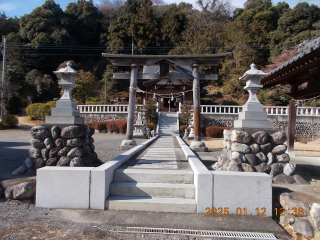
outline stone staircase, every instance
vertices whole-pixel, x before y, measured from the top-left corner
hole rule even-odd
[[[178,116],[177,118],[177,113],[160,113],[159,126],[159,133],[157,133],[161,136],[177,135],[180,132],[176,129],[178,128],[177,124]]]
[[[173,137],[165,136],[160,138],[140,156],[126,165],[121,167],[114,172],[113,181],[110,186],[110,195],[106,200],[106,209],[115,210],[127,210],[148,211],[169,212],[192,213],[196,213],[195,188],[193,182],[193,171],[184,163],[180,163],[176,156],[176,151]]]

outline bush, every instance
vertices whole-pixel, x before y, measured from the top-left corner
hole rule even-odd
[[[205,125],[201,125],[201,130],[200,128],[201,132],[201,136],[205,137],[206,135],[206,128],[209,126]]]
[[[118,128],[120,133],[125,134],[127,129],[127,120],[119,120],[115,121],[117,123],[115,123]]]
[[[156,130],[157,129],[157,125],[152,122],[147,122],[147,127],[151,129],[152,130]]]
[[[157,124],[158,118],[157,108],[156,103],[151,101],[147,101],[145,105],[146,112],[144,113],[146,114],[145,117],[148,122],[153,122],[151,123]]]
[[[201,105],[217,105],[215,101],[213,99],[209,98],[201,98]]]
[[[209,137],[215,138],[219,138],[223,137],[223,130],[227,129],[227,130],[231,129],[231,127],[227,127],[215,126],[208,126],[206,129],[206,135]]]
[[[185,125],[181,125],[179,128],[179,129],[183,134],[185,131],[185,129],[189,126]]]
[[[238,106],[239,104],[239,103],[233,100],[223,100],[221,105],[231,105]]]
[[[44,120],[46,116],[51,116],[51,108],[56,107],[56,102],[54,101],[50,101],[46,103],[41,105],[40,111],[41,119],[42,120]]]
[[[26,108],[26,112],[30,119],[31,120],[40,120],[41,118],[40,114],[40,110],[42,106],[42,104],[40,103],[33,103],[35,104],[31,104]]]
[[[104,101],[86,101],[86,105],[104,105],[105,104]]]
[[[7,111],[11,114],[16,114],[21,112],[23,107],[23,103],[22,99],[19,96],[15,95],[9,95],[8,99],[5,104],[5,107]]]
[[[84,125],[89,126],[90,126],[99,131],[100,132],[103,130],[107,129],[109,133],[110,132],[119,131],[119,132],[124,134],[126,133],[127,125],[127,120],[115,120],[111,121],[104,121],[87,123]]]
[[[107,128],[110,133],[112,132],[116,132],[119,131],[119,128],[115,122],[116,121],[108,121],[107,124]]]
[[[15,128],[18,124],[18,118],[14,116],[10,115],[5,115],[0,123],[0,125],[4,128]]]
[[[51,116],[51,109],[52,107],[56,107],[56,102],[54,101],[50,101],[46,103],[37,103],[31,104],[26,108],[26,112],[30,119],[31,120],[44,120],[46,116]]]

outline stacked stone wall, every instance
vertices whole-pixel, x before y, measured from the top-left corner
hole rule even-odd
[[[94,128],[83,125],[73,125],[64,127],[54,126],[50,127],[40,126],[35,126],[30,129],[32,138],[30,141],[31,147],[29,150],[29,157],[25,159],[24,165],[15,170],[12,174],[22,174],[46,166],[62,166],[79,167],[83,166],[94,167],[100,166],[102,163],[98,158],[95,151],[94,140],[92,136],[95,132]]]
[[[295,140],[304,140],[311,141],[316,140],[320,138],[320,123],[304,122],[297,122],[296,125],[296,131]],[[234,120],[232,119],[221,119],[207,118],[202,116],[201,119],[201,125],[212,126],[216,126],[233,127],[234,125]],[[285,131],[287,130],[288,122],[286,121],[273,121],[273,128],[278,131]]]
[[[286,153],[287,147],[284,143],[287,139],[285,132],[276,132],[270,135],[264,131],[259,131],[252,134],[244,131],[234,130],[224,130],[224,147],[217,163],[216,163],[211,167],[217,171],[228,171],[263,172],[269,174],[273,178],[273,182],[279,183],[283,182],[288,183],[307,183],[300,175],[295,174],[295,166],[289,163],[290,159],[289,155]]]
[[[127,113],[118,113],[116,114],[80,114],[80,116],[84,118],[84,122],[90,122],[107,121],[119,120],[123,120],[127,119]]]

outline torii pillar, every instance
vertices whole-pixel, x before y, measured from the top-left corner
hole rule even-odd
[[[194,113],[193,117],[194,131],[194,141],[190,143],[190,147],[193,151],[200,152],[205,152],[208,150],[204,142],[201,141],[201,119],[200,98],[200,82],[199,69],[199,65],[197,64],[193,64],[192,67],[192,74],[194,78],[193,81],[193,97]]]
[[[136,142],[133,138],[133,131],[135,112],[135,104],[137,85],[137,81],[138,65],[136,64],[132,64],[131,67],[130,81],[129,94],[129,103],[128,112],[127,125],[126,138],[124,139],[119,147],[122,150],[128,150],[136,146],[137,146]]]

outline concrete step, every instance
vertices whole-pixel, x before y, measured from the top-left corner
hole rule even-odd
[[[113,210],[129,210],[144,211],[167,212],[191,213],[196,213],[196,203],[195,199],[171,198],[162,198],[140,197],[131,197],[113,196],[109,196],[106,200],[106,209]]]
[[[115,182],[128,182],[151,183],[178,183],[193,184],[194,175],[192,171],[182,170],[172,170],[150,169],[133,169],[127,168],[129,169],[118,169],[114,171],[113,180]]]
[[[150,183],[128,182],[113,182],[110,186],[110,196],[117,196],[148,197],[171,198],[184,198],[195,199],[195,189],[193,184],[183,184],[161,183]]]

